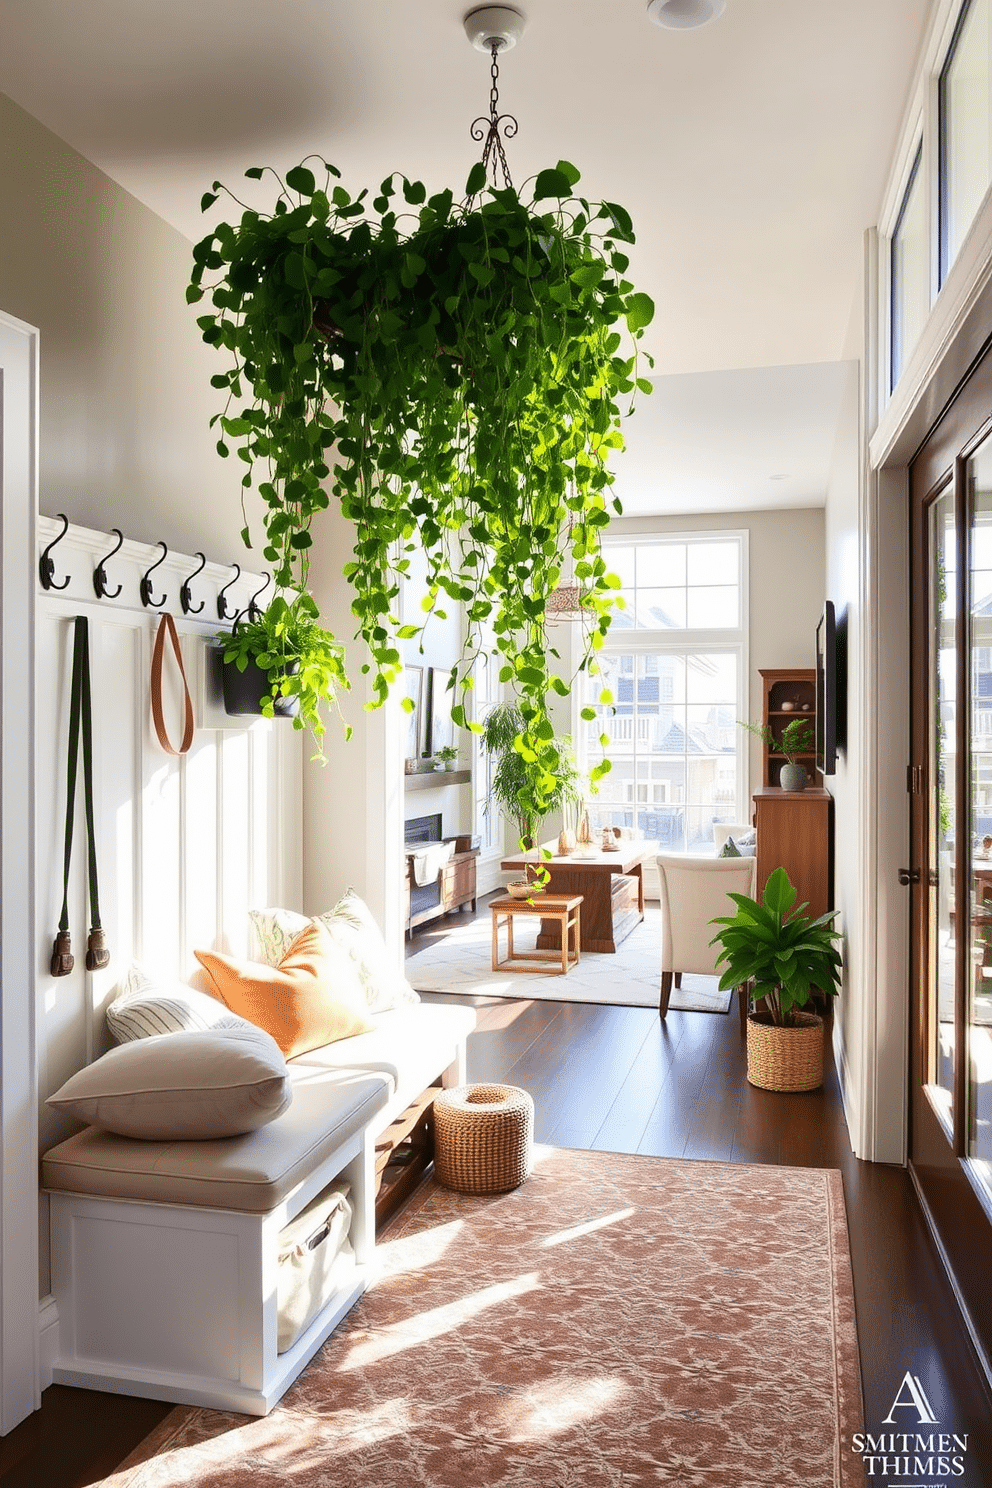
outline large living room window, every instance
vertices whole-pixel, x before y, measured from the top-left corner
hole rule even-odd
[[[746,532],[715,532],[689,535],[606,539],[603,556],[622,581],[626,609],[617,615],[599,660],[600,674],[588,680],[585,701],[596,707],[596,720],[583,724],[579,736],[586,766],[600,756],[600,734],[608,735],[606,750],[612,769],[589,804],[592,826],[632,826],[670,852],[712,852],[714,822],[741,820],[744,752],[741,699],[745,696],[747,607]],[[604,686],[615,700],[611,706],[594,702]]]

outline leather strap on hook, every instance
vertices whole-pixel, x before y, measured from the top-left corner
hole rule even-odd
[[[74,621],[74,635],[67,766],[66,815],[64,853],[64,893],[58,933],[54,943],[50,969],[53,977],[69,975],[74,967],[69,928],[68,893],[75,806],[75,796],[80,736],[82,740],[84,797],[88,855],[87,865],[91,916],[91,928],[87,944],[86,969],[95,970],[109,965],[110,956],[100,918],[93,804],[91,698],[88,635],[88,621],[81,616]]]
[[[151,668],[151,704],[154,727],[160,745],[165,752],[175,756],[188,753],[194,736],[195,725],[193,706],[185,672],[178,635],[171,613],[163,613],[156,634],[153,650]],[[170,643],[182,683],[184,695],[184,722],[182,739],[178,748],[173,745],[169,737],[164,715],[162,689],[166,638]]]

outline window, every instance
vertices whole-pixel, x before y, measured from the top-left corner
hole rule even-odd
[[[923,328],[929,312],[928,238],[926,205],[923,183],[922,144],[917,151],[891,240],[891,269],[890,390],[895,387],[907,359]]]
[[[744,778],[740,699],[744,696],[746,612],[746,535],[740,532],[666,538],[605,539],[604,558],[621,579],[628,609],[616,617],[599,660],[600,673],[587,681],[587,699],[596,708],[596,720],[585,724],[579,736],[586,763],[599,758],[603,733],[612,768],[589,805],[592,826],[633,826],[668,851],[712,851],[714,822],[740,820]],[[601,688],[607,689],[614,703],[602,706],[596,701]]]
[[[963,9],[939,81],[940,201],[940,283],[946,278],[992,178],[992,149],[990,143],[990,0],[971,0]]]

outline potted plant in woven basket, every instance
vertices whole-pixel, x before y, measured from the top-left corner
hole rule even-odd
[[[784,868],[778,867],[769,876],[761,902],[736,893],[729,896],[737,906],[737,914],[711,921],[721,927],[710,943],[721,947],[716,966],[726,965],[720,980],[721,990],[749,985],[758,1010],[749,1013],[747,1028],[747,1076],[750,1083],[769,1090],[800,1091],[816,1089],[823,1080],[823,1020],[818,1014],[804,1010],[815,992],[836,995],[841,957],[834,944],[841,936],[832,928],[833,912],[815,918],[804,913],[805,903],[794,909],[797,893]]]

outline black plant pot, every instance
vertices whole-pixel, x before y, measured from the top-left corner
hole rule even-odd
[[[247,667],[243,672],[239,670],[236,663],[224,661],[222,665],[222,681],[225,712],[231,716],[262,715],[262,699],[269,694],[271,684],[267,674],[253,660],[249,660]],[[295,718],[299,713],[299,698],[295,696],[274,699],[274,712],[277,717]]]

